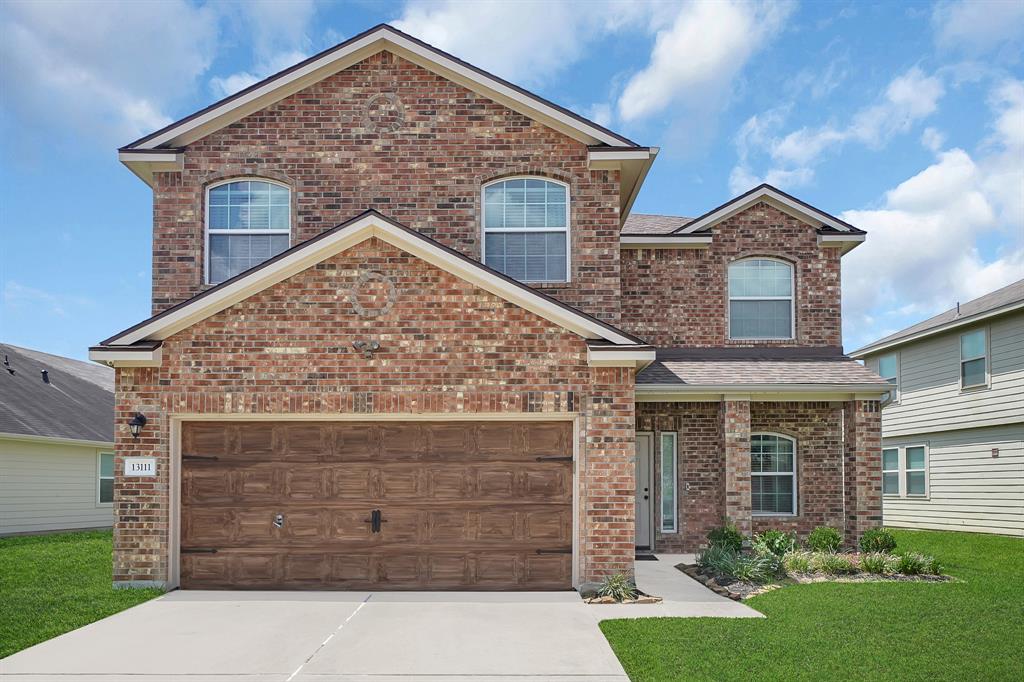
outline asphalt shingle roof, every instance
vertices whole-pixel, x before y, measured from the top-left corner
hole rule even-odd
[[[887,384],[882,378],[856,361],[834,351],[816,351],[812,349],[766,349],[711,348],[707,349],[660,349],[656,361],[640,372],[636,385],[676,386],[720,386],[776,384],[783,385],[845,384]]]
[[[994,311],[1000,308],[1024,301],[1024,278],[995,291],[952,308],[940,314],[899,331],[882,338],[854,352],[858,354],[870,351],[873,347],[885,345],[897,340],[917,335],[955,322],[967,320],[972,317]]]
[[[0,364],[0,433],[110,442],[114,441],[114,370],[99,365],[0,343],[0,363],[7,357],[13,374]],[[49,383],[43,382],[41,370],[47,370]]]
[[[627,218],[620,232],[621,235],[661,235],[670,233],[692,220],[690,217],[631,213]]]

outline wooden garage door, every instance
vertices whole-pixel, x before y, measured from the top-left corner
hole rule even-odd
[[[451,422],[427,423],[198,422],[183,425],[181,583],[183,588],[324,589],[566,589],[571,587],[572,431],[570,423]],[[373,523],[375,509],[381,521]]]

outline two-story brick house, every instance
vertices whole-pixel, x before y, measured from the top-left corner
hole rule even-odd
[[[119,150],[121,160],[154,189],[153,316],[91,348],[91,358],[117,367],[116,583],[194,587],[560,589],[632,570],[635,550],[695,550],[709,528],[729,517],[743,529],[838,526],[850,540],[880,520],[879,398],[888,385],[840,352],[840,258],[865,238],[864,232],[765,185],[695,219],[631,215],[631,207],[658,150],[642,146],[387,26],[379,26]],[[153,458],[154,476],[125,475],[136,457]]]

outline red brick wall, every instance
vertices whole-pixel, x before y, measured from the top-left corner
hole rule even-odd
[[[846,513],[845,540],[850,545],[856,544],[864,530],[882,525],[881,464],[881,410],[879,401],[869,400],[854,400],[844,404],[846,442],[844,461],[846,484],[845,509]]]
[[[154,190],[153,311],[158,312],[203,290],[205,186],[233,176],[262,176],[280,180],[293,188],[293,244],[306,240],[371,207],[474,258],[480,258],[480,195],[482,183],[505,175],[526,174],[548,175],[569,183],[571,195],[572,282],[567,285],[537,285],[564,301],[608,321],[617,322],[620,304],[618,174],[614,171],[588,171],[585,145],[385,51],[188,146],[182,173],[156,173]],[[383,93],[397,97],[402,110],[393,127],[377,125],[367,118],[366,104]]]
[[[732,410],[725,410],[726,403],[638,403],[636,410],[636,431],[655,431],[655,479],[660,481],[659,432],[673,431],[678,433],[678,463],[679,533],[655,535],[657,551],[693,552],[706,543],[706,533],[723,522],[729,513],[726,501],[726,448],[724,410],[743,427],[747,422],[736,400]],[[750,402],[749,407],[749,433],[770,431],[797,438],[798,496],[798,515],[794,517],[752,517],[744,525],[755,533],[771,528],[796,531],[802,539],[817,525],[830,525],[842,530],[844,526],[843,453],[841,404],[825,402]],[[749,472],[749,439],[748,435],[735,441],[745,441],[746,468]],[[749,477],[746,503],[749,510]]]
[[[116,478],[114,581],[166,580],[168,573],[170,415],[179,414],[255,414],[494,413],[519,412],[581,413],[581,526],[583,579],[596,578],[612,571],[632,569],[633,386],[631,371],[617,368],[593,369],[586,364],[586,347],[583,339],[374,238],[316,265],[167,339],[161,368],[122,368],[117,371],[117,472],[125,455],[156,456],[159,474],[154,480]],[[377,271],[394,281],[397,293],[393,307],[375,317],[356,314],[347,292],[362,272]],[[369,361],[351,347],[358,338],[379,339],[382,349]],[[137,443],[127,432],[127,419],[138,410],[150,419]],[[360,297],[363,305],[374,305],[373,297]]]
[[[818,247],[816,229],[762,202],[715,226],[713,243],[706,249],[631,249],[622,251],[622,328],[658,346],[689,346],[693,347],[770,345],[777,346],[841,346],[840,249]],[[795,264],[796,310],[796,340],[770,342],[730,341],[728,337],[728,302],[727,269],[730,262],[749,256],[774,256]]]

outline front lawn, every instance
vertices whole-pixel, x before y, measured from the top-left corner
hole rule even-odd
[[[105,617],[160,595],[161,591],[156,589],[130,590],[115,590],[112,586],[112,533],[108,531],[89,531],[43,535],[0,538],[0,658]]]
[[[825,583],[788,586],[750,599],[745,603],[766,615],[766,619],[665,618],[603,621],[601,628],[632,680],[930,680],[1022,680],[1024,671],[1024,539],[954,532],[896,531],[899,550],[912,550],[935,556],[957,581],[944,583]]]

